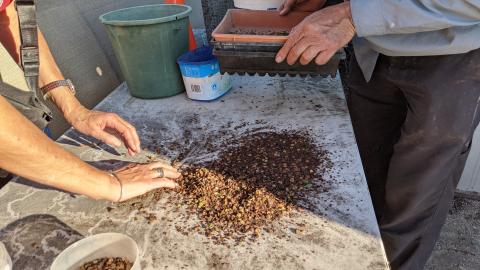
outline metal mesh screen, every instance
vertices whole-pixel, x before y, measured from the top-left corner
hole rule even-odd
[[[211,38],[211,34],[216,27],[221,21],[225,15],[227,10],[234,7],[233,0],[202,0],[202,5],[207,35],[208,40],[212,39]]]

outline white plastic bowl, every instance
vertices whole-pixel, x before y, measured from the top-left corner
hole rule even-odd
[[[9,255],[7,250],[2,242],[0,242],[0,270],[11,270],[13,266],[12,265],[11,257]]]
[[[118,257],[125,258],[134,263],[131,269],[134,270],[141,270],[138,246],[134,240],[125,235],[117,233],[105,233],[88,237],[73,244],[66,249],[56,258],[51,267],[50,270],[77,270],[85,263],[98,259],[108,257]]]
[[[281,4],[286,0],[234,0],[234,3],[235,7],[244,9],[257,10],[269,10],[276,9],[281,6]]]

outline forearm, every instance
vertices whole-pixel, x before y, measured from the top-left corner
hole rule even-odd
[[[82,194],[97,199],[107,199],[114,200],[114,194],[119,188],[117,183],[107,174],[87,164],[63,149],[49,139],[37,128],[7,102],[4,98],[0,96],[0,140],[0,167],[8,171],[36,182],[75,193]]]
[[[461,0],[457,1],[421,0],[398,1],[390,0],[373,0],[369,1],[357,0],[350,0],[353,18],[358,36],[362,37],[391,34],[405,34],[432,31],[440,30],[455,27],[470,26],[480,24],[480,0]]]
[[[64,80],[65,78],[59,68],[44,37],[43,33],[39,30],[40,70],[40,79],[39,83],[41,87],[55,81]],[[57,107],[62,113],[68,122],[72,123],[71,115],[73,111],[85,109],[78,100],[70,91],[67,87],[60,87],[55,89],[50,92],[50,98]]]
[[[12,56],[19,63],[19,50],[21,43],[17,15],[14,5],[10,5],[7,9],[4,17],[1,18],[1,22],[4,30],[0,33],[0,42],[5,45]],[[39,86],[41,87],[51,82],[65,79],[57,64],[41,31],[39,29],[38,41],[39,43],[40,67]],[[50,92],[52,100],[69,122],[71,122],[70,115],[72,111],[77,110],[84,109],[78,100],[69,91],[66,87],[60,87]]]

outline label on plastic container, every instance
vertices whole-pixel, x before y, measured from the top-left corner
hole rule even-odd
[[[223,95],[230,90],[232,86],[231,81],[230,75],[228,74],[221,75],[219,71],[213,75],[206,77],[201,78],[187,77],[183,76],[185,86],[187,91],[187,94],[190,99],[204,101],[213,100]]]
[[[181,72],[183,76],[191,78],[204,78],[220,72],[220,67],[218,62],[213,63],[205,65],[183,64],[180,65]]]

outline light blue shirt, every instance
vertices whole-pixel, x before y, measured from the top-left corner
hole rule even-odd
[[[371,79],[378,57],[380,53],[389,56],[426,56],[456,54],[465,53],[480,48],[480,0],[354,0],[350,0],[353,19],[357,32],[357,36],[354,40],[355,55],[367,81]]]

